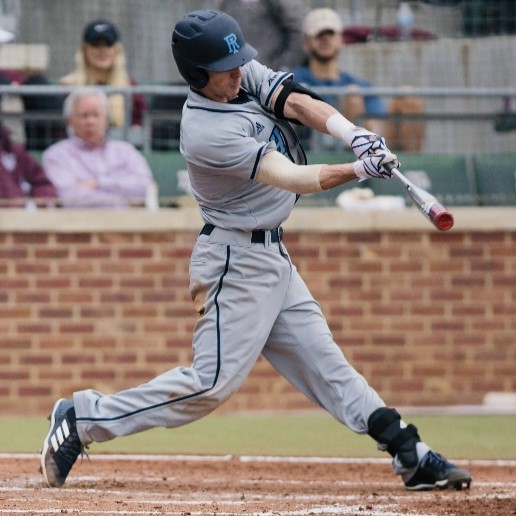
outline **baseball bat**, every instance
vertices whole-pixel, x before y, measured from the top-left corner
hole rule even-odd
[[[412,201],[420,211],[435,227],[441,231],[447,231],[452,228],[454,221],[453,214],[442,205],[434,196],[424,189],[417,186],[400,172],[397,168],[388,164],[386,166],[392,174],[405,188]]]

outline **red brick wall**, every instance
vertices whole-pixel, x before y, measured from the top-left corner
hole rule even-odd
[[[335,338],[356,368],[362,372],[390,405],[479,404],[487,391],[516,391],[516,233],[512,231],[439,233],[421,232],[308,233],[289,231],[285,237],[290,253],[326,315]],[[177,231],[126,233],[21,233],[8,231],[0,234],[0,413],[46,415],[56,397],[68,396],[76,389],[93,388],[109,393],[138,384],[176,365],[189,365],[191,358],[190,345],[195,316],[188,294],[188,259],[195,237],[194,231]],[[241,390],[221,410],[308,408],[313,406],[287,384],[265,361],[260,360]]]

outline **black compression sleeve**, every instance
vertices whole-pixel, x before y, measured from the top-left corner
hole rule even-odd
[[[291,80],[287,80],[282,83],[283,87],[277,98],[275,102],[274,108],[274,112],[277,117],[283,119],[287,118],[284,115],[284,107],[287,99],[289,95],[293,92],[295,92],[309,95],[310,96],[315,99],[323,101],[323,100],[319,95],[296,82]],[[288,119],[287,120],[299,124],[298,120]]]

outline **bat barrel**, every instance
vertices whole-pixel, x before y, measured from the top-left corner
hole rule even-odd
[[[454,219],[452,213],[449,211],[438,202],[433,202],[429,208],[427,216],[437,229],[443,231],[447,231],[452,228],[454,223]]]
[[[435,197],[428,192],[414,184],[396,168],[391,166],[389,167],[392,174],[406,189],[413,202],[435,227],[441,231],[447,231],[453,227],[454,221],[452,213],[439,203]]]

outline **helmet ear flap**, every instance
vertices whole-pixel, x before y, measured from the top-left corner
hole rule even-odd
[[[208,72],[200,67],[195,67],[187,64],[179,57],[175,55],[178,68],[180,73],[190,86],[196,89],[202,89],[207,85],[209,78]]]
[[[190,78],[188,81],[191,86],[196,89],[201,89],[205,87],[208,83],[209,77],[208,73],[205,69],[197,68],[189,71]]]

